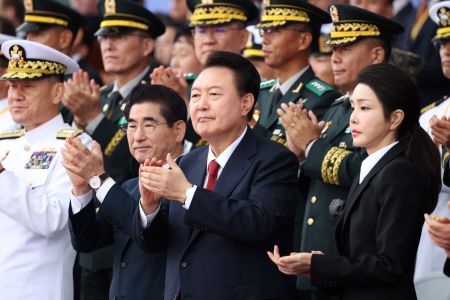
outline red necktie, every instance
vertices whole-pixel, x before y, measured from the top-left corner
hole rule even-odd
[[[211,190],[212,190],[215,188],[217,180],[218,172],[220,165],[215,161],[217,160],[212,160],[208,165],[208,175],[206,189]]]

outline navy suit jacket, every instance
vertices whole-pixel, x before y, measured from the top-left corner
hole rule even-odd
[[[78,213],[73,215],[71,207],[69,212],[70,220],[70,229],[73,247],[78,251],[83,252],[90,252],[103,247],[113,244],[114,255],[113,268],[113,276],[110,289],[109,299],[163,299],[164,289],[165,267],[165,250],[149,253],[142,250],[137,244],[114,225],[112,226],[106,223],[97,222],[94,204],[92,200],[87,206]],[[117,186],[121,196],[125,193],[129,197],[123,197],[119,201],[128,201],[136,203],[140,197],[137,178],[133,178],[124,183],[122,187]]]
[[[147,230],[142,230],[137,207],[129,206],[130,201],[119,202],[116,197],[111,197],[116,187],[106,196],[99,214],[105,221],[117,224],[150,252],[159,251],[167,245],[167,256],[165,290],[165,300],[174,299],[180,292],[182,299],[206,300],[255,299],[291,299],[291,281],[279,271],[267,256],[266,251],[273,249],[273,245],[279,245],[284,254],[290,253],[291,247],[294,215],[299,195],[297,184],[298,161],[294,155],[284,147],[276,143],[258,137],[248,128],[244,137],[231,156],[219,177],[215,190],[211,191],[202,188],[205,178],[208,147],[196,149],[179,160],[179,165],[189,181],[198,186],[188,211],[175,201],[163,200],[158,214],[151,225]]]

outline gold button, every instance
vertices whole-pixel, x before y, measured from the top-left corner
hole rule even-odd
[[[24,146],[24,150],[28,152],[30,150],[30,146],[26,144]]]
[[[315,196],[314,195],[311,199],[311,203],[314,204],[317,202],[317,197]]]
[[[314,223],[314,219],[312,218],[308,218],[308,222],[307,220],[308,225],[312,225]]]

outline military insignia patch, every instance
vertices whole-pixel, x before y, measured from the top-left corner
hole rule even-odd
[[[327,121],[324,126],[321,132],[320,137],[324,138],[325,136],[326,138],[326,134],[328,130],[331,126],[332,125],[332,121]]]
[[[26,12],[30,12],[33,11],[33,0],[25,0],[24,3],[25,10]]]
[[[202,0],[202,2],[201,0],[202,4],[213,4],[213,0]]]
[[[45,150],[33,152],[31,156],[29,161],[25,164],[25,169],[47,169],[49,168],[51,163],[57,152],[53,149],[43,149]]]
[[[115,14],[116,12],[116,4],[115,0],[106,0],[104,4],[105,6],[105,13],[106,15]]]
[[[337,8],[333,5],[330,8],[330,13],[332,20],[333,23],[338,22],[339,22],[339,16]]]

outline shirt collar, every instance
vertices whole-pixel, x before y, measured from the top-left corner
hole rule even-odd
[[[135,77],[120,88],[118,86],[116,82],[114,84],[112,92],[116,92],[117,91],[121,94],[122,98],[126,98],[131,92],[133,88],[137,86],[145,75],[150,69],[148,65],[144,70]]]
[[[292,76],[281,85],[280,84],[277,80],[277,82],[276,87],[279,88],[283,95],[284,95],[288,92],[291,87],[303,74],[308,68],[310,66],[308,66],[298,72]]]
[[[399,142],[397,141],[395,142],[390,144],[378,150],[370,155],[365,159],[362,162],[360,172],[360,176],[359,183],[361,184],[362,182],[369,173],[382,157],[394,146]]]
[[[207,161],[207,167],[211,161],[215,159],[216,161],[220,166],[218,173],[218,177],[223,169],[231,156],[243,138],[245,134],[247,131],[247,127],[245,127],[245,128],[239,137],[232,143],[217,157],[216,157],[212,151],[210,145],[209,147]]]
[[[64,127],[64,121],[60,113],[58,115],[41,125],[29,131],[26,131],[25,134],[26,140],[31,144],[38,142],[44,139],[47,139],[49,135],[53,135],[56,138],[57,129],[60,129]]]

